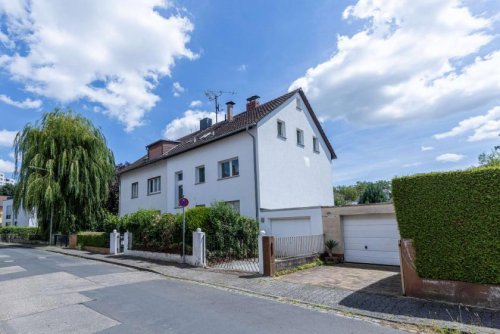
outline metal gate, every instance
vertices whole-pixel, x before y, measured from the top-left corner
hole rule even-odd
[[[258,237],[243,237],[235,235],[222,237],[223,236],[211,236],[206,235],[206,253],[208,266],[215,269],[240,271],[251,272],[259,272],[258,255]]]

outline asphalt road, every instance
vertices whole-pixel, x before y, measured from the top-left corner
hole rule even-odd
[[[166,278],[152,273],[139,271],[109,264],[66,256],[29,248],[14,248],[0,247],[0,333],[147,333],[401,333],[400,331],[367,321],[251,296],[235,293],[212,287]]]

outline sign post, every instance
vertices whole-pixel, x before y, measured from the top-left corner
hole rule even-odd
[[[180,199],[179,200],[179,206],[182,207],[182,258],[184,264],[185,262],[185,206],[186,208],[189,204],[189,200],[187,198],[183,197]]]

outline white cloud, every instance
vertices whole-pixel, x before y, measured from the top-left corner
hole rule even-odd
[[[192,108],[198,107],[202,106],[202,101],[198,100],[193,100],[195,101],[191,101],[189,106]]]
[[[10,147],[12,146],[16,135],[17,135],[17,131],[0,130],[0,147],[2,146],[6,147]]]
[[[237,71],[242,72],[246,72],[248,66],[245,64],[241,64],[241,65],[237,67]]]
[[[22,101],[18,101],[12,100],[9,96],[2,94],[0,94],[0,101],[1,101],[9,105],[24,109],[34,109],[38,108],[42,105],[42,101],[37,99],[35,100],[28,98]]]
[[[0,160],[0,172],[6,173],[10,173],[14,172],[15,168],[15,166],[13,162],[1,159]]]
[[[37,1],[27,2],[1,1],[0,6],[0,15],[4,15],[7,37],[16,48],[8,48],[4,55],[0,55],[0,64],[10,75],[11,79],[21,82],[27,91],[65,103],[83,99],[102,105],[107,115],[120,121],[130,131],[142,124],[145,113],[156,105],[159,98],[153,91],[162,77],[169,76],[176,60],[182,58],[195,59],[196,55],[187,47],[193,27],[190,20],[178,12],[174,14],[164,14],[171,5],[169,1],[159,0],[136,1],[132,0],[76,0],[72,1]],[[22,54],[19,49],[29,50]],[[161,15],[157,9],[162,9]]]
[[[450,153],[445,153],[447,154],[443,154],[436,157],[436,161],[445,162],[457,162],[463,159],[465,156],[460,154]]]
[[[181,86],[182,85],[178,82],[174,82],[172,86],[172,90],[174,97],[179,97],[185,90],[185,88]]]
[[[208,117],[212,119],[213,124],[215,124],[215,112],[211,112],[200,110],[190,110],[185,111],[181,118],[177,118],[172,121],[165,127],[163,135],[165,138],[172,139],[177,139],[196,131],[198,131],[200,126],[199,121],[204,118]],[[223,117],[223,113],[219,113],[218,117],[220,121]]]
[[[466,110],[484,105],[500,97],[500,51],[493,51],[487,55],[479,53],[481,48],[489,44],[495,38],[489,31],[494,19],[475,16],[458,0],[420,0],[393,0],[389,1],[359,0],[356,5],[347,7],[342,18],[348,20],[362,20],[366,22],[365,28],[352,36],[338,36],[337,52],[327,61],[307,70],[306,74],[292,83],[290,90],[302,86],[318,112],[331,118],[344,117],[355,122],[367,124],[381,124],[413,119],[434,117]]]
[[[421,146],[421,151],[429,151],[434,150],[434,147],[430,146]]]
[[[458,136],[467,132],[473,131],[473,134],[469,136],[467,140],[471,142],[489,139],[498,138],[500,134],[500,105],[491,109],[484,115],[477,116],[468,118],[464,120],[460,121],[458,125],[447,132],[440,133],[433,136],[437,139],[441,139]]]

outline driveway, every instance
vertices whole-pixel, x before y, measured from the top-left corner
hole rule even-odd
[[[340,264],[332,266],[322,266],[300,271],[277,278],[288,282],[317,285],[320,286],[341,288],[354,291],[366,292],[390,295],[401,295],[401,280],[399,267],[356,264]]]

